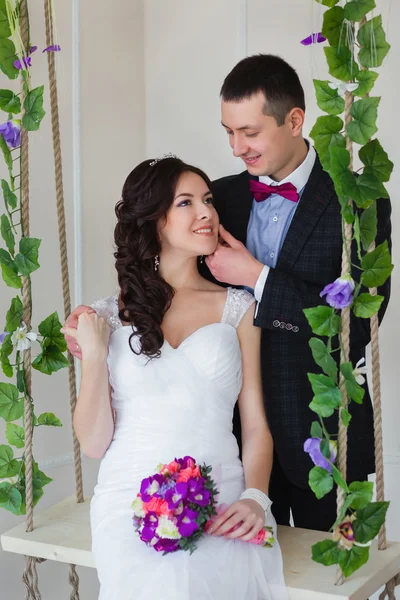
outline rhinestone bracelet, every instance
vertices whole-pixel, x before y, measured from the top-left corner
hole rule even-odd
[[[250,499],[256,501],[263,509],[267,515],[273,502],[270,499],[265,493],[258,489],[254,488],[248,488],[241,494],[240,499]]]

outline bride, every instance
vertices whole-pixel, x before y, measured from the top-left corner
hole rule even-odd
[[[85,455],[102,459],[91,507],[92,548],[100,582],[100,600],[284,600],[287,596],[278,541],[269,549],[248,543],[266,523],[277,529],[271,513],[268,492],[273,446],[263,407],[260,370],[260,329],[253,326],[254,298],[246,291],[218,286],[199,276],[198,257],[212,254],[217,247],[219,224],[206,174],[172,156],[141,163],[129,174],[116,207],[115,255],[120,293],[98,301],[90,307],[78,307],[69,317],[63,330],[73,354],[82,359],[82,380],[74,417],[74,428]],[[155,472],[155,466],[185,455],[192,455],[197,462],[211,465],[219,492],[218,503],[227,505],[192,555],[183,551],[163,555],[146,546],[134,531],[131,506],[143,478]],[[242,433],[242,462],[232,430],[233,410],[238,399]]]

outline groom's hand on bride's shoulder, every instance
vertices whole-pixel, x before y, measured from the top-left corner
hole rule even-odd
[[[220,238],[216,249],[214,253],[206,257],[205,261],[210,271],[217,281],[224,282],[233,285],[242,285],[254,289],[255,285],[264,265],[252,256],[243,243],[238,240],[233,236],[220,224],[219,231]]]
[[[64,327],[77,329],[79,316],[83,313],[92,313],[96,312],[89,306],[84,305],[80,305],[75,308],[65,321]],[[68,348],[72,355],[80,360],[82,359],[82,354],[81,349],[74,338],[65,334],[65,339],[67,343]]]

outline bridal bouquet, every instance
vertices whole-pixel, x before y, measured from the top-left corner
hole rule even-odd
[[[158,552],[169,553],[181,549],[192,553],[196,548],[196,542],[202,537],[211,524],[213,519],[224,510],[221,506],[217,507],[217,489],[210,475],[212,468],[205,465],[201,466],[190,456],[173,460],[168,464],[159,465],[155,474],[142,480],[140,490],[132,504],[133,512],[133,524],[142,541]],[[262,528],[259,534],[250,542],[269,547],[273,543],[272,528]]]

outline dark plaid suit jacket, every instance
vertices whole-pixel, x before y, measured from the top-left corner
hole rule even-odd
[[[262,330],[261,353],[263,385],[266,413],[273,437],[277,458],[289,479],[302,488],[308,487],[308,474],[312,464],[308,456],[303,450],[304,441],[310,436],[310,425],[317,417],[309,408],[313,393],[307,377],[307,372],[321,372],[313,360],[308,343],[312,333],[302,309],[325,303],[319,295],[325,285],[335,280],[341,273],[342,239],[340,207],[332,181],[317,159],[298,206],[280,253],[276,268],[270,270],[255,322]],[[240,174],[213,181],[212,188],[216,209],[225,228],[241,242],[246,243],[247,228],[253,200],[249,188],[249,175],[247,171]],[[357,480],[374,471],[373,414],[369,395],[367,390],[362,405],[351,404],[352,419],[349,426],[348,463],[348,481]],[[365,353],[365,348],[370,339],[369,320],[353,318],[351,324],[351,358],[354,365]],[[377,244],[390,239],[390,200],[378,200],[378,231]],[[379,314],[382,319],[388,303],[390,292],[389,281],[378,291],[386,297]],[[337,433],[337,420],[335,415],[327,420],[328,432]],[[234,430],[240,442],[240,424],[236,410],[234,422]],[[204,275],[211,278],[207,267],[203,266]],[[352,277],[360,278],[356,270]]]

